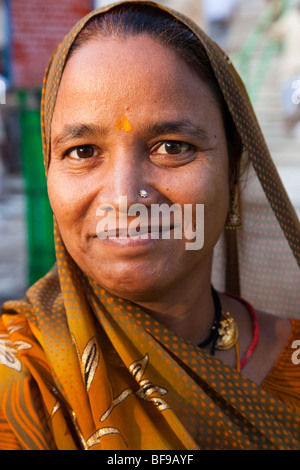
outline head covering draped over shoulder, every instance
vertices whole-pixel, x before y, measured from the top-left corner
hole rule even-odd
[[[0,445],[26,449],[189,449],[300,449],[300,419],[293,412],[262,389],[213,357],[168,330],[134,304],[116,297],[85,276],[69,255],[55,226],[56,266],[42,279],[29,289],[25,300],[4,304],[0,325]],[[217,247],[214,262],[214,283],[219,288],[241,293],[257,307],[277,313],[289,315],[296,312],[299,278],[299,222],[277,174],[243,85],[228,57],[190,20],[171,10],[163,9],[191,29],[203,44],[250,161],[247,174],[247,186],[242,180],[240,196],[244,227],[236,240],[221,239]],[[75,38],[90,19],[112,9],[114,5],[90,13],[75,26],[58,47],[51,59],[45,75],[42,98],[42,132],[46,172],[50,156],[50,129],[58,89],[68,52]],[[163,8],[151,2],[124,2],[124,6],[133,3],[137,6],[147,4],[159,9]],[[289,305],[285,305],[286,297],[285,290],[289,292]],[[275,272],[284,275],[286,279],[278,279]],[[267,261],[261,256],[268,248]]]

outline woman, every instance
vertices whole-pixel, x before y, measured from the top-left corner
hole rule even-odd
[[[45,76],[42,101],[42,129],[49,196],[55,217],[56,267],[28,291],[26,300],[4,304],[1,327],[1,444],[3,448],[42,449],[296,449],[300,447],[299,395],[300,367],[293,363],[291,346],[300,334],[299,322],[262,313],[263,308],[278,313],[286,299],[282,292],[289,288],[289,301],[284,313],[296,317],[299,276],[296,259],[299,240],[299,224],[274,168],[243,87],[227,56],[200,30],[186,18],[148,2],[126,2],[91,13],[75,26],[54,53]],[[204,243],[197,251],[185,245],[193,241],[190,231],[176,238],[177,217],[170,216],[170,238],[164,238],[163,216],[152,232],[151,206],[193,207],[186,218],[197,235],[197,207],[204,207]],[[143,237],[132,237],[129,229],[137,222],[130,211],[137,206],[147,219],[138,218]],[[242,202],[243,227],[236,238],[240,222],[237,206],[238,198]],[[262,183],[268,199],[255,199]],[[275,265],[289,268],[283,281]],[[237,296],[240,292],[255,303],[255,308]],[[117,221],[115,231],[109,228],[114,217]]]

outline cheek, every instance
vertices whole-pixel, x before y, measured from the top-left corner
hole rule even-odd
[[[185,184],[188,189],[186,192],[185,203],[204,204],[204,232],[205,246],[210,247],[215,245],[223,230],[229,206],[229,186],[227,166],[222,166],[207,167],[204,172],[202,167],[200,172],[195,172],[192,180],[190,180],[189,185]],[[194,214],[194,229],[196,226],[196,217]]]
[[[82,216],[85,212],[85,204],[84,189],[82,185],[75,184],[73,180],[66,175],[52,169],[50,164],[47,181],[48,194],[51,206],[56,219],[62,233],[70,230],[76,226],[82,218]]]
[[[54,214],[58,222],[62,218],[64,213],[68,213],[68,208],[70,204],[68,202],[67,192],[62,191],[62,186],[60,177],[56,177],[55,173],[51,169],[51,165],[48,172],[47,183],[47,189],[51,207]]]
[[[207,198],[205,208],[205,244],[210,247],[214,247],[223,232],[229,205],[229,185],[227,175],[225,172],[223,174],[217,175],[212,186],[208,190]]]
[[[223,165],[204,165],[200,164],[194,167],[192,171],[185,175],[181,175],[180,182],[177,186],[177,197],[180,197],[181,201],[186,204],[194,204],[199,203],[204,204],[207,209],[215,211],[215,210],[222,211],[227,210],[229,197],[229,186],[228,171],[226,163]]]

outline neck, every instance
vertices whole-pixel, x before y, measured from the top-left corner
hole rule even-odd
[[[189,277],[182,280],[177,285],[172,287],[172,292],[164,292],[155,298],[156,299],[135,301],[141,308],[166,327],[178,335],[183,337],[196,345],[202,342],[209,334],[215,318],[215,312],[213,299],[211,289],[211,273],[209,269],[209,273],[205,272],[199,277],[199,272],[193,273]]]

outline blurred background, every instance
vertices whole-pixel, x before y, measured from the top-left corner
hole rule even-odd
[[[29,285],[46,273],[55,261],[54,257],[52,216],[47,197],[41,145],[39,105],[43,74],[49,58],[57,44],[76,21],[91,10],[111,2],[97,0],[0,0],[0,306],[5,300],[21,298]],[[159,2],[191,17],[220,44],[230,57],[246,84],[264,134],[279,172],[299,216],[300,214],[300,14],[300,2],[292,0],[168,0]]]

